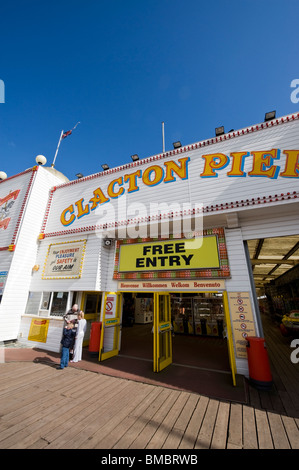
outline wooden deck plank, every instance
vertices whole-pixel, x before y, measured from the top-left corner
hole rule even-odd
[[[219,401],[210,398],[204,419],[196,441],[195,446],[196,449],[209,449],[211,444],[214,429],[219,405]]]
[[[272,449],[274,448],[271,435],[270,429],[266,412],[259,410],[255,410],[256,425],[257,429],[257,434],[259,449]]]
[[[120,421],[125,420],[132,410],[137,410],[139,405],[143,402],[141,401],[148,396],[148,389],[145,388],[142,397],[138,396],[138,399],[135,398],[134,401],[130,402],[126,409],[121,410],[105,427],[105,434],[104,436],[99,433],[98,432],[98,436],[95,436],[95,442],[92,448],[99,449],[106,449],[106,443],[110,441],[113,448],[118,439],[113,431],[117,429]],[[165,398],[162,391],[156,399],[152,401],[150,414],[155,413],[155,409],[160,406],[163,402]],[[149,420],[149,416],[145,410],[144,417],[144,422],[141,427],[145,425]],[[139,418],[135,423],[130,429],[136,426],[136,423],[141,423]],[[133,448],[139,448],[134,446],[133,446]],[[113,438],[114,436],[114,440],[111,440]],[[127,447],[130,448],[130,446]]]
[[[283,416],[281,416],[282,421],[284,425],[286,433],[292,449],[299,449],[299,430],[297,426],[294,418]]]
[[[42,437],[49,442],[48,449],[63,448],[69,449],[74,447],[74,442],[76,439],[76,448],[78,448],[80,444],[91,436],[92,436],[94,430],[98,429],[101,418],[110,407],[112,407],[117,395],[124,393],[129,386],[129,383],[125,381],[120,381],[117,386],[110,390],[109,389],[109,394],[105,394],[96,400],[97,406],[92,414],[85,414],[81,418],[80,423],[78,427],[69,427],[69,422],[66,422],[59,426],[55,426],[55,428],[51,429],[44,433]]]
[[[191,417],[199,398],[196,394],[190,394],[176,421],[173,426],[171,434],[169,434],[163,446],[168,449],[174,449],[178,448]]]
[[[230,409],[230,403],[220,402],[217,415],[214,431],[211,444],[211,449],[225,449],[227,442],[227,434],[229,417]]]
[[[283,423],[280,415],[269,412],[268,413],[268,417],[271,433],[274,446],[275,449],[289,449],[290,445],[287,437]]]
[[[228,435],[227,446],[228,450],[232,446],[235,448],[242,448],[243,444],[243,435],[242,412],[242,405],[233,403],[231,405],[229,423]]]
[[[153,417],[146,425],[144,429],[143,434],[146,438],[144,442],[144,449],[146,446],[169,411],[178,397],[178,391],[171,391],[163,404]],[[134,425],[138,418],[131,413],[121,422],[119,427],[114,429],[109,435],[111,439],[109,442],[107,440],[107,449],[114,448],[114,449],[121,448],[125,445],[124,443],[126,440],[126,435],[129,431]],[[140,445],[140,443],[136,441],[136,446]]]
[[[37,400],[35,395],[32,395],[32,399],[25,406],[21,406],[17,409],[8,412],[2,416],[2,421],[10,424],[11,426],[21,421],[31,417],[35,412],[37,410],[46,407],[47,403],[57,400],[57,396],[53,395],[52,397],[42,394]]]
[[[145,448],[151,436],[154,432],[157,426],[154,418],[160,415],[161,410],[169,409],[171,408],[164,405],[170,402],[173,403],[174,399],[170,400],[174,395],[170,389],[164,389],[154,400],[152,394],[147,396],[151,402],[149,406],[142,412],[142,408],[139,405],[134,407],[135,421],[131,422],[131,426],[128,428],[127,433],[129,437],[127,441],[127,448],[141,449]],[[119,447],[119,439],[117,435],[118,431],[118,427],[114,429],[97,444],[96,448],[106,449],[106,448],[111,446],[115,448],[117,442]],[[130,411],[125,417],[123,421],[126,427],[127,418],[130,417],[134,419]],[[137,411],[139,415],[136,419],[136,411]],[[162,410],[162,417],[164,414]]]
[[[163,448],[165,442],[168,436],[172,431],[173,426],[177,419],[189,396],[189,393],[185,392],[178,392],[178,397],[173,406],[165,418],[161,423],[156,432],[147,445],[147,449],[159,449]]]
[[[38,377],[41,370],[40,368],[37,368],[35,364],[31,364],[32,367],[28,368],[30,369],[24,368],[23,371],[19,371],[16,376],[12,377],[8,380],[3,381],[1,380],[0,386],[1,394],[3,394],[7,392],[7,390],[12,390],[19,387],[20,386],[24,385],[24,381],[25,377],[30,379],[29,380],[31,384],[32,383],[36,381],[38,381]]]
[[[68,433],[68,440],[70,437],[69,431],[73,429],[78,433],[78,425],[81,426],[82,415],[92,417],[99,407],[97,401],[90,403],[87,402],[82,393],[81,397],[77,397],[76,400],[75,407],[73,401],[70,401],[70,407],[62,407],[57,417],[53,416],[50,422],[45,422],[42,426],[37,428],[37,430],[32,430],[29,436],[28,436],[21,442],[22,448],[28,448],[37,442],[39,448],[44,448],[50,445],[51,437],[56,436],[57,439],[61,439],[61,437],[64,433]],[[59,440],[61,446],[61,440],[60,441]]]
[[[202,423],[209,402],[209,398],[205,396],[200,396],[195,408],[192,416],[185,431],[183,438],[178,448],[183,449],[190,449],[194,448],[198,433]]]
[[[143,387],[142,384],[138,384],[138,388],[133,382],[128,387],[126,396],[122,395],[122,400],[119,400],[112,406],[105,410],[105,414],[101,416],[101,420],[97,422],[97,426],[94,429],[92,435],[85,439],[79,447],[82,449],[88,449],[101,448],[101,440],[128,414],[131,410],[136,408],[140,401],[145,397],[148,392],[147,387]],[[134,400],[131,399],[134,392]]]
[[[246,449],[258,449],[258,444],[256,431],[256,427],[254,409],[248,406],[243,406],[243,442],[243,448]]]
[[[48,400],[43,406],[36,408],[36,412],[34,413],[31,412],[25,419],[21,416],[17,423],[13,425],[9,428],[4,431],[0,433],[0,449],[9,448],[19,441],[23,437],[27,435],[31,432],[34,425],[34,423],[44,421],[47,415],[50,414],[52,419],[55,410],[61,411],[57,406],[57,397],[52,397],[54,398]],[[61,403],[61,406],[68,404],[65,398],[65,401]]]
[[[74,408],[74,404],[72,402],[68,401],[61,402],[61,407],[56,405],[55,409],[50,411],[51,413],[44,414],[42,419],[36,421],[32,424],[30,424],[30,432],[29,434],[27,428],[17,435],[17,442],[9,446],[10,449],[23,449],[29,446],[39,438],[41,437],[41,433],[43,429],[51,427],[54,422],[56,426],[60,426],[68,420],[77,411],[79,412],[84,409],[86,405],[83,398],[80,399],[77,399],[76,408]]]
[[[151,402],[159,395],[160,391],[153,387],[150,392],[139,406],[130,412],[126,418],[122,421],[121,426],[121,431],[120,435],[117,435],[117,429],[114,429],[111,433],[112,440],[109,444],[109,448],[113,447],[114,449],[118,449],[127,448],[131,445],[132,441],[136,438],[137,434],[136,424],[144,412],[148,407]]]

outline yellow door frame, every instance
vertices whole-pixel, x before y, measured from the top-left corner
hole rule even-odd
[[[112,357],[118,355],[119,351],[119,344],[121,325],[122,301],[122,292],[106,292],[104,297],[104,301],[102,319],[102,323],[100,343],[99,354],[99,360],[100,362]],[[116,305],[115,316],[112,318],[106,318],[105,313],[106,311],[107,297],[112,295],[116,295]],[[112,333],[113,333],[112,346],[107,352],[104,348],[105,330],[107,333],[109,328],[113,328]]]
[[[223,291],[223,302],[225,318],[227,333],[228,350],[229,354],[229,358],[232,375],[233,385],[236,386],[236,363],[234,351],[233,340],[232,330],[230,316],[228,298],[227,291]]]
[[[169,292],[154,292],[154,335],[153,342],[154,344],[153,349],[154,353],[153,362],[153,372],[159,372],[168,366],[172,363],[172,340],[171,317],[170,294]],[[162,312],[160,310],[160,299],[163,303]],[[164,341],[164,347],[162,347],[161,343],[162,337]],[[162,318],[160,318],[160,313],[162,313]]]

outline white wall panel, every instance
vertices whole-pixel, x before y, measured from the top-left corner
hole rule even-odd
[[[12,340],[17,338],[19,330],[21,317],[25,310],[32,273],[32,268],[35,262],[38,244],[37,239],[40,232],[43,218],[49,194],[49,189],[56,183],[62,181],[40,166],[35,175],[17,236],[15,243],[16,247],[14,252],[10,253],[12,257],[4,294],[0,307],[0,341]]]
[[[299,235],[299,201],[297,202],[290,202],[280,207],[274,208],[250,210],[240,216],[240,222],[242,226],[243,240],[266,238],[293,235]]]

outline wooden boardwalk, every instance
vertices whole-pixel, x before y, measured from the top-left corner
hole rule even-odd
[[[295,364],[290,360],[291,348],[291,338],[282,337],[277,326],[263,318],[263,326],[274,383],[271,391],[259,391],[248,385],[248,404],[213,398],[184,390],[175,389],[122,377],[115,377],[94,369],[87,370],[81,367],[70,367],[62,371],[56,369],[58,361],[35,361],[36,353],[27,355],[15,349],[15,355],[7,354],[10,362],[0,363],[0,449],[95,449],[134,450],[138,449],[157,450],[179,449],[193,452],[197,449],[299,449],[299,364]]]
[[[245,405],[217,400],[196,394],[109,376],[72,367],[57,371],[56,366],[32,362],[10,362],[0,364],[0,449],[7,449],[198,449],[299,449],[299,419]]]

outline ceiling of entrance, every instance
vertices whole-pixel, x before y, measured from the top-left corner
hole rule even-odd
[[[280,276],[290,269],[296,264],[299,263],[299,235],[294,236],[271,238],[252,240],[247,240],[252,267],[255,284],[257,288],[261,288],[272,280]]]

